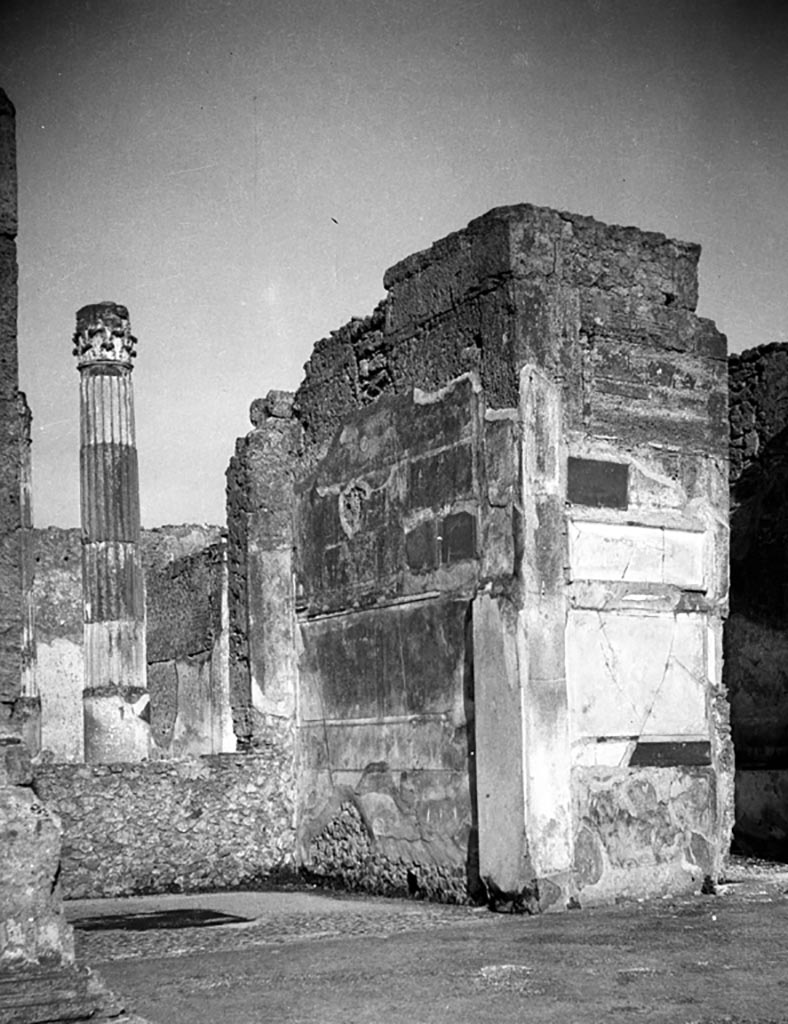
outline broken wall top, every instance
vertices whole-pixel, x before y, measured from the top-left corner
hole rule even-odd
[[[322,457],[340,425],[351,412],[387,393],[419,388],[435,391],[469,371],[478,374],[488,409],[518,405],[519,370],[526,364],[538,365],[562,386],[566,429],[625,439],[653,440],[684,449],[726,454],[726,340],[711,322],[696,316],[699,246],[630,227],[607,226],[590,218],[523,204],[495,209],[389,269],[383,280],[389,294],[369,318],[353,320],[315,345],[293,407],[304,431],[304,448],[308,463]]]
[[[465,298],[470,291],[491,288],[507,277],[520,276],[559,280],[572,287],[595,287],[634,295],[640,302],[673,305],[694,312],[697,302],[697,267],[701,246],[669,239],[661,234],[630,227],[609,226],[585,216],[524,204],[496,208],[470,222],[466,229],[454,233],[392,266],[384,275],[384,287],[399,297],[410,321],[435,314]],[[389,302],[389,330],[399,325],[399,313]],[[416,293],[407,285],[416,277],[423,282]]]

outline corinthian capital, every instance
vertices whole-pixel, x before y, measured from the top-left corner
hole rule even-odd
[[[74,344],[73,354],[77,357],[78,368],[100,363],[113,363],[126,366],[130,368],[136,355],[136,338],[131,334],[128,310],[124,306],[111,302],[103,302],[82,307],[76,314],[76,331],[73,338]]]

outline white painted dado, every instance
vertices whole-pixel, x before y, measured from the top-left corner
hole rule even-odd
[[[570,736],[573,741],[594,737],[693,737],[708,736],[706,696],[708,686],[706,661],[707,627],[705,616],[696,614],[658,615],[643,613],[604,612],[581,609],[569,612],[566,633],[566,664],[569,705]]]
[[[647,582],[669,584],[691,589],[704,589],[704,533],[671,528],[576,520],[569,520],[568,528],[570,573],[573,579],[631,582]]]

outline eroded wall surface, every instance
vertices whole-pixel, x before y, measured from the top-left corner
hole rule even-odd
[[[275,875],[293,869],[295,845],[294,806],[290,792],[281,786],[287,752],[282,746],[240,755],[222,754],[180,760],[99,766],[70,764],[39,766],[35,779],[38,796],[56,810],[63,826],[62,875],[64,893],[69,899],[150,893],[201,891],[255,887]]]
[[[296,488],[296,580],[300,644],[299,704],[301,817],[300,838],[303,861],[315,874],[340,875],[369,890],[465,899],[469,874],[478,875],[476,825],[471,779],[474,738],[471,601],[482,577],[493,579],[513,571],[512,495],[492,507],[486,491],[488,443],[499,458],[515,426],[508,420],[486,424],[477,382],[467,377],[439,392],[387,396],[347,419],[324,459]],[[496,564],[486,565],[483,551],[495,553]]]
[[[234,729],[240,749],[247,749],[294,729],[296,656],[295,643],[293,565],[293,482],[301,450],[302,432],[293,414],[293,395],[277,391],[252,403],[250,414],[254,430],[238,441],[227,471],[227,539],[229,614],[229,659],[230,689]]]
[[[175,757],[232,751],[235,747],[229,699],[227,638],[226,565],[221,528],[187,525],[142,531],[142,545],[147,594],[146,638],[153,756]],[[36,644],[38,681],[42,707],[42,748],[55,762],[84,760],[83,721],[84,653],[83,649],[81,535],[78,529],[49,528],[34,531],[34,602],[37,619]]]
[[[146,585],[148,684],[151,700],[151,735],[157,754],[175,757],[233,751],[235,746],[229,697],[227,634],[227,580],[225,542],[218,528],[186,526],[143,531],[143,563]]]
[[[34,598],[36,610],[36,658],[40,666],[39,677],[42,712],[41,717],[41,747],[59,761],[84,761],[84,740],[82,696],[84,678],[81,549],[81,537],[79,529],[52,528],[34,531]]]
[[[788,598],[788,344],[770,344],[730,356],[731,534],[731,615],[725,630],[725,676],[730,695],[733,739],[736,751],[736,844],[743,852],[785,858],[788,854],[788,630],[785,626]]]
[[[292,554],[297,626],[288,671],[299,731],[299,853],[306,867],[365,887],[459,898],[473,892],[479,875],[489,894],[513,892],[540,908],[625,894],[658,893],[697,885],[722,864],[732,820],[732,751],[721,669],[721,623],[727,609],[727,379],[725,338],[696,314],[698,246],[527,205],[495,210],[386,272],[387,296],[370,317],[353,321],[316,344],[288,416],[288,472],[268,491],[266,458],[253,467],[247,455],[270,435],[273,412],[239,445],[230,475],[243,499],[259,488],[240,521],[248,525],[266,503],[281,510],[283,570]],[[239,556],[239,588],[246,588],[235,622],[241,664],[263,649],[267,614],[249,615],[258,585]],[[255,704],[248,683],[240,703]]]

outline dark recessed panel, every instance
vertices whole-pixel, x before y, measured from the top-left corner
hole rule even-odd
[[[568,480],[567,497],[570,502],[580,505],[626,509],[628,505],[628,464],[570,457],[568,461]]]
[[[689,766],[706,766],[711,764],[710,743],[706,741],[671,741],[669,742],[639,742],[636,746],[629,763],[631,767],[666,767]]]

